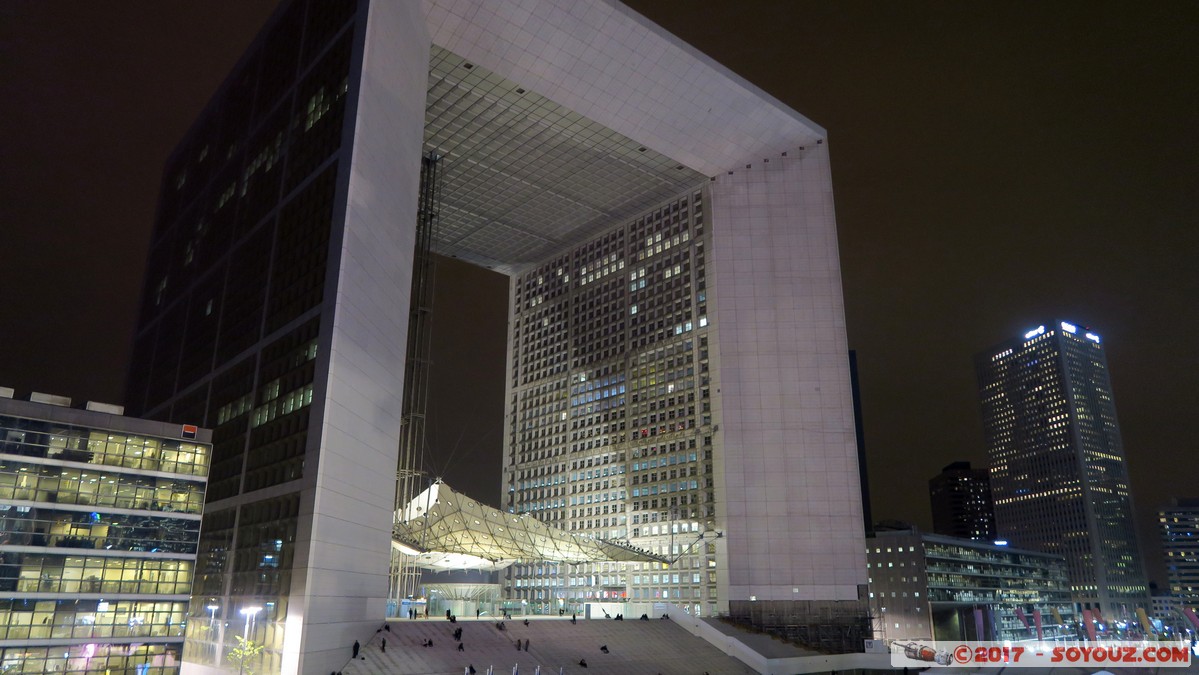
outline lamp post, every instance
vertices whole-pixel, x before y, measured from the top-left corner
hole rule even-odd
[[[215,645],[217,637],[215,627],[215,613],[218,608],[219,610],[219,605],[214,604],[210,604],[205,607],[210,613],[210,623],[209,627],[210,639]]]
[[[244,666],[245,654],[249,638],[250,628],[255,617],[262,609],[262,607],[256,606],[242,608],[239,612],[245,617],[245,626],[243,636],[243,645],[242,643],[243,657],[239,661],[239,675],[244,672]]]

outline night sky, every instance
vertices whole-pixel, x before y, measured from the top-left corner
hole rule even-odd
[[[849,341],[858,350],[874,517],[930,524],[926,481],[952,460],[985,463],[971,355],[1056,317],[1088,326],[1104,337],[1150,576],[1164,582],[1152,511],[1171,495],[1198,496],[1199,328],[1199,215],[1199,2],[955,3],[639,0],[632,7],[829,130]],[[120,402],[161,168],[168,154],[272,11],[274,1],[55,3],[5,0],[0,12],[0,385],[110,402]],[[476,498],[498,504],[505,347],[486,336],[504,334],[506,280],[450,260],[438,266],[431,443],[440,456],[433,468]]]

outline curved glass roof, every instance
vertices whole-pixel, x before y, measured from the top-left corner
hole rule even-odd
[[[559,530],[529,516],[505,513],[456,492],[443,482],[436,482],[397,512],[393,532],[393,547],[416,558],[419,566],[432,569],[501,569],[519,561],[547,561],[569,563],[615,561],[651,562],[666,563],[667,559],[645,550],[624,544]]]

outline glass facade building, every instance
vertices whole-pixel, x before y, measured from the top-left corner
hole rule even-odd
[[[943,468],[942,472],[928,481],[934,533],[938,534],[987,542],[993,542],[996,538],[994,510],[988,471],[984,469],[973,469],[969,462],[955,462]]]
[[[12,673],[76,672],[81,673],[177,673],[183,649],[210,454],[209,430],[131,418],[93,410],[79,410],[42,403],[0,398],[0,670]]]
[[[168,162],[163,177],[127,391],[127,407],[136,414],[169,421],[193,421],[212,428],[212,464],[189,623],[193,628],[183,655],[188,662],[226,668],[239,635],[265,647],[257,672],[282,672],[283,629],[289,605],[303,482],[316,464],[310,434],[319,367],[328,370],[328,351],[317,350],[329,279],[333,226],[353,47],[355,2],[291,2],[243,59]]]
[[[924,534],[914,530],[879,532],[867,540],[867,555],[870,577],[870,599],[876,639],[922,638],[952,641],[1014,641],[1076,639],[1080,628],[1071,597],[1066,561],[1060,556],[952,537]]]
[[[1132,499],[1114,400],[1100,335],[1064,321],[1044,325],[977,355],[975,361],[981,399],[983,427],[990,460],[990,474],[999,536],[1020,547],[1063,555],[1068,560],[1072,593],[1082,608],[1098,608],[1108,617],[1125,616],[1148,603],[1148,590],[1134,523]]]

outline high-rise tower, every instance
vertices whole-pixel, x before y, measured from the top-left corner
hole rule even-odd
[[[943,468],[942,472],[928,481],[934,530],[936,534],[988,542],[993,542],[996,538],[994,509],[988,470],[972,468],[970,462],[954,462]]]
[[[1097,607],[1109,615],[1148,604],[1147,586],[1134,525],[1132,497],[1108,371],[1100,335],[1065,321],[1037,327],[975,356],[981,398],[984,433],[989,453],[992,492],[999,535],[1017,546],[1063,555],[1068,560],[1073,597],[1084,609]]]
[[[213,427],[213,461],[189,628],[208,618],[208,605],[267,649],[259,673],[324,673],[344,667],[346,645],[371,637],[385,612],[421,156],[440,156],[438,229],[432,250],[511,275],[512,320],[503,498],[505,507],[583,532],[678,550],[687,567],[654,574],[638,587],[709,610],[754,601],[856,603],[867,579],[826,131],[618,3],[601,0],[292,0],[279,9],[169,160],[165,170],[128,390],[128,407],[140,415]],[[218,668],[224,656],[185,648],[185,666]],[[587,578],[601,593],[610,581],[601,569]]]

